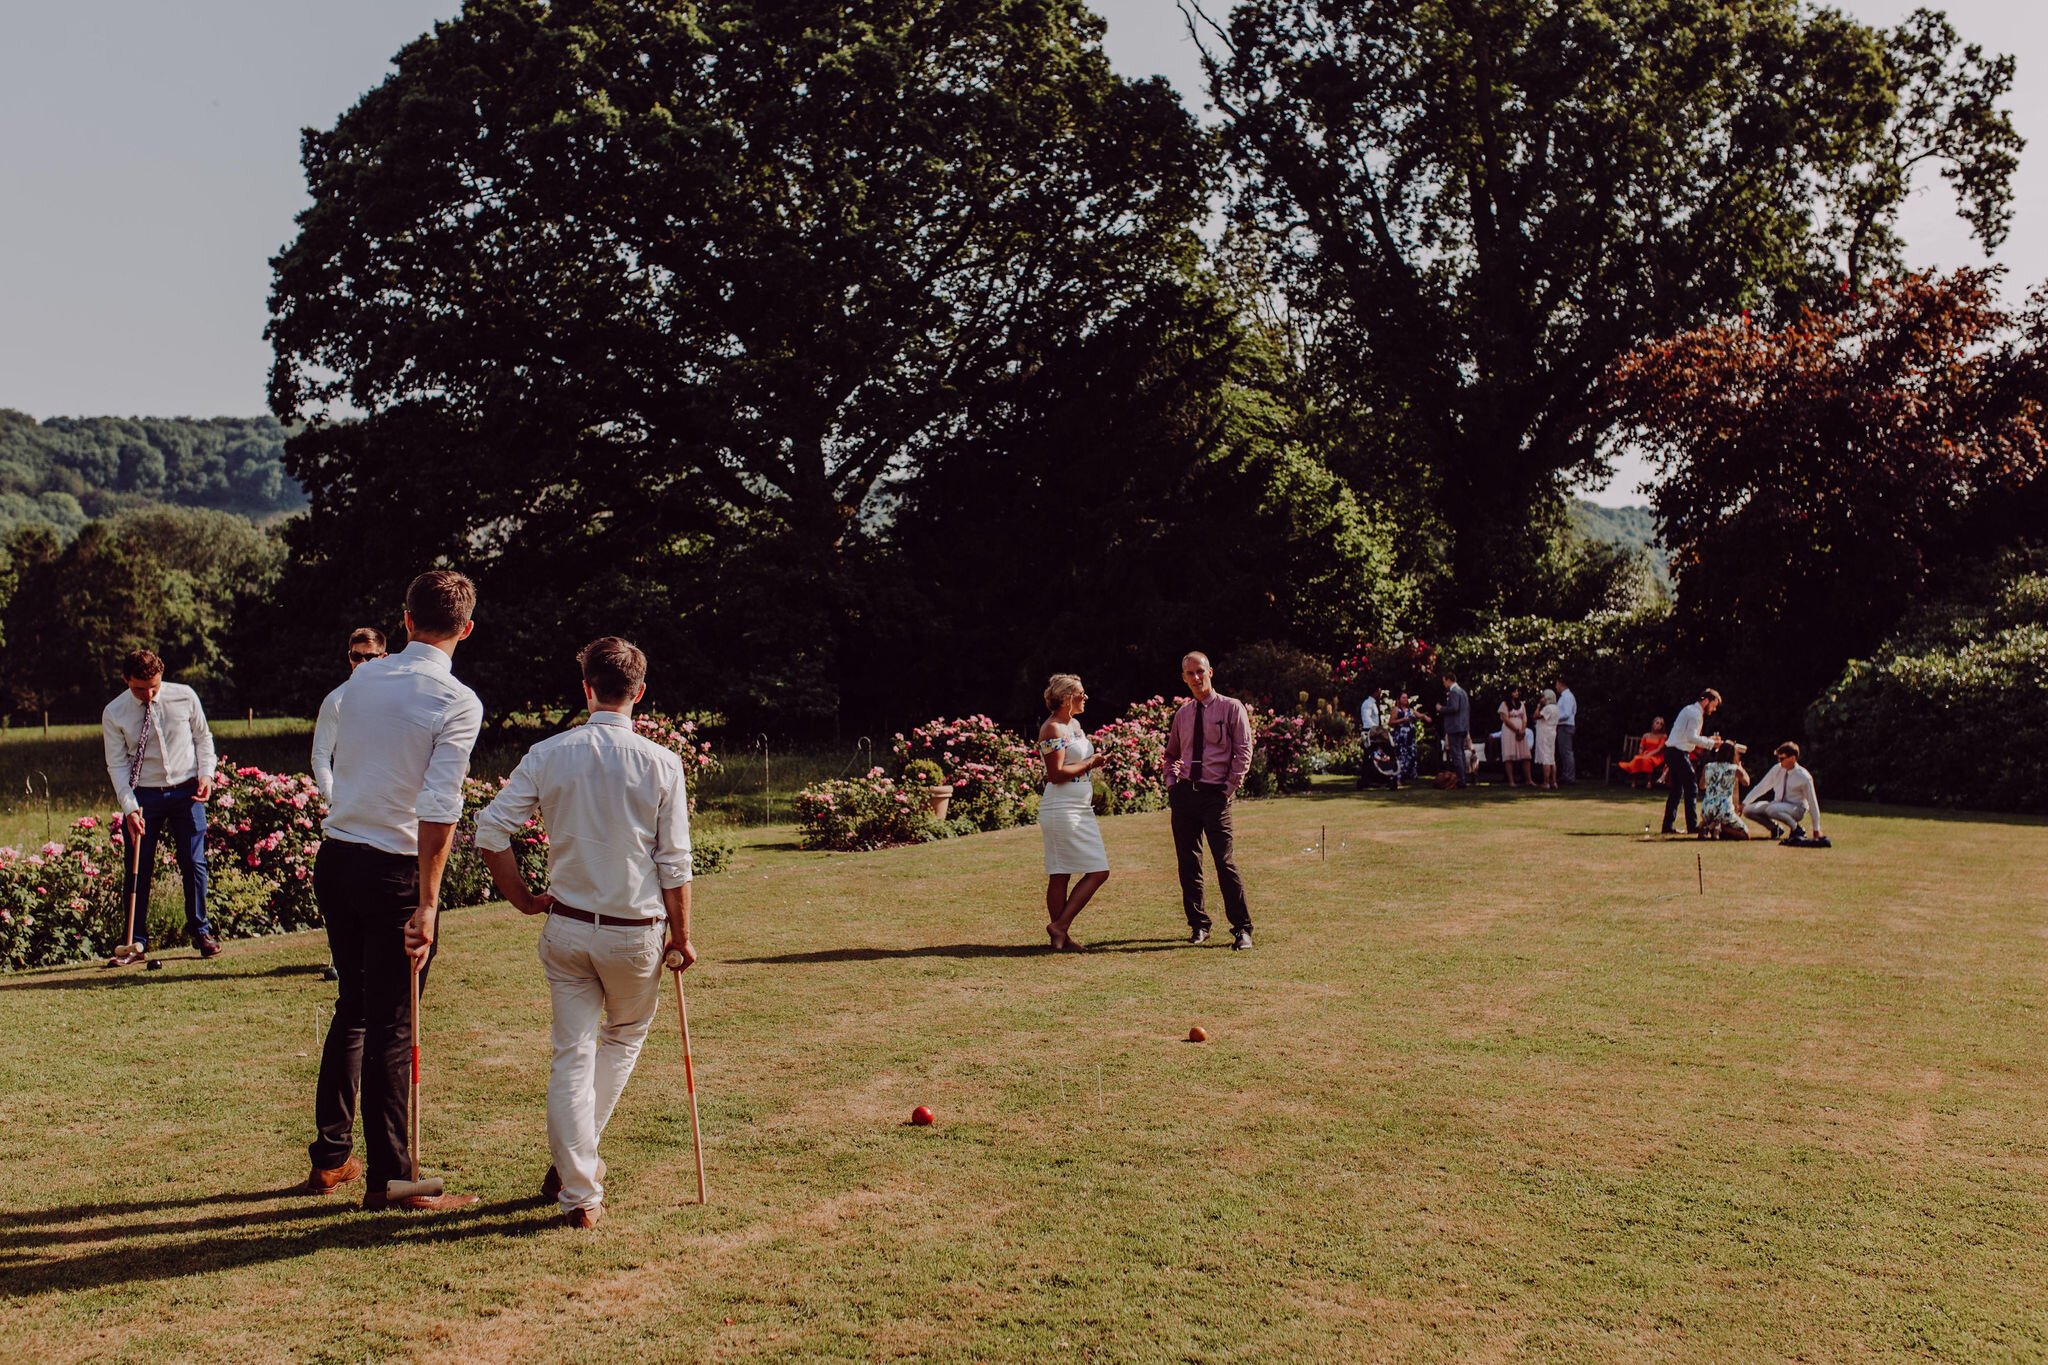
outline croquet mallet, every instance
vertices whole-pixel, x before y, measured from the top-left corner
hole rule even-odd
[[[697,1100],[696,1096],[686,1002],[682,982],[683,955],[679,949],[671,948],[665,955],[664,964],[674,975],[679,1014],[687,1090],[689,1094],[693,1141],[700,1205],[708,1202]]]
[[[139,853],[140,839],[135,836],[125,815],[118,817],[122,827],[125,869],[127,873],[127,914],[123,940],[114,952],[117,958],[142,951],[134,936],[136,896],[139,879]],[[109,966],[116,965],[110,960]]]
[[[420,1178],[418,1157],[420,1112],[419,1087],[420,1071],[419,988],[420,965],[414,960],[410,976],[411,1070],[408,1098],[409,1132],[408,1136],[409,1180],[391,1180],[386,1183],[386,1198],[393,1201],[410,1197],[442,1195],[445,1183],[438,1177],[424,1180]]]

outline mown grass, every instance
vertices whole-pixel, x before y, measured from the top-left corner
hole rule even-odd
[[[237,944],[216,964],[176,956],[153,978],[76,968],[0,979],[0,1352],[38,1361],[1201,1360],[2036,1361],[2048,1353],[2048,1103],[2042,822],[1831,808],[1832,852],[1641,841],[1648,801],[1623,795],[1361,794],[1334,788],[1239,808],[1240,847],[1260,932],[1251,954],[1184,946],[1163,814],[1105,822],[1115,876],[1076,930],[1095,950],[1061,958],[1042,951],[1038,834],[1027,829],[864,856],[800,854],[785,830],[758,830],[732,873],[698,885],[700,966],[688,976],[713,1202],[696,1207],[675,1020],[666,1016],[607,1135],[613,1217],[594,1234],[564,1230],[534,1193],[545,1164],[546,1000],[529,922],[498,906],[450,914],[426,1012],[425,1163],[484,1200],[471,1215],[413,1219],[278,1193],[304,1173],[323,949],[315,935]],[[939,1111],[935,1128],[904,1125],[916,1103]]]

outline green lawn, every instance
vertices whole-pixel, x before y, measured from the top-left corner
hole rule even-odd
[[[1641,840],[1655,807],[1627,795],[1360,794],[1336,788],[1239,808],[1240,850],[1260,931],[1252,953],[1184,946],[1164,815],[1106,822],[1115,875],[1076,931],[1094,952],[1046,954],[1035,829],[854,857],[797,853],[786,830],[758,830],[731,874],[698,884],[700,966],[688,976],[713,1202],[697,1207],[675,1019],[666,1015],[607,1136],[613,1216],[593,1234],[563,1229],[535,1193],[545,1165],[546,998],[529,922],[498,906],[450,914],[425,1016],[425,1164],[484,1201],[469,1215],[408,1218],[279,1193],[304,1174],[324,950],[314,935],[235,944],[212,965],[178,954],[154,977],[76,968],[0,978],[0,1356],[45,1361],[1225,1360],[2038,1361],[2048,1355],[2048,952],[2041,893],[2048,832],[2039,821],[1831,809],[1832,852]],[[904,1124],[917,1103],[937,1109],[935,1128]]]

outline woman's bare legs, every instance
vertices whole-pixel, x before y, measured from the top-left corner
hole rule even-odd
[[[1524,759],[1522,763],[1524,784],[1534,787],[1535,779],[1533,775],[1533,760]]]
[[[1068,874],[1053,874],[1048,877],[1046,900],[1048,915],[1047,932],[1054,951],[1064,950],[1068,945],[1061,920],[1068,898]]]
[[[1057,929],[1063,947],[1077,947],[1069,937],[1072,923],[1094,894],[1106,881],[1111,874],[1106,870],[1086,874],[1074,887],[1066,901],[1061,915],[1048,930]]]

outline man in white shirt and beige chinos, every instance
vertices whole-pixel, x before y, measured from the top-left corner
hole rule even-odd
[[[454,649],[471,632],[476,590],[465,575],[437,569],[416,578],[407,591],[405,624],[410,642],[402,653],[361,663],[340,695],[330,806],[315,864],[314,885],[339,978],[339,997],[321,1059],[307,1193],[327,1193],[368,1170],[364,1209],[446,1210],[472,1205],[477,1197],[461,1193],[388,1199],[387,1182],[408,1177],[408,1103],[413,1040],[410,1013],[411,972],[417,967],[422,994],[436,944],[440,884],[463,805],[462,785],[484,714],[478,697],[451,674]],[[360,1096],[366,1164],[352,1157],[352,1129]]]
[[[659,1007],[662,965],[669,947],[681,951],[681,971],[696,960],[690,937],[691,850],[684,773],[677,755],[633,731],[631,709],[644,693],[646,655],[624,639],[605,636],[579,653],[590,722],[534,745],[476,825],[476,845],[503,896],[524,914],[547,916],[537,947],[551,994],[553,1061],[548,1091],[547,1132],[553,1162],[541,1187],[573,1227],[594,1227],[604,1217],[604,1165],[596,1150]],[[547,831],[549,891],[538,896],[527,886],[510,845],[515,832],[537,814]]]

